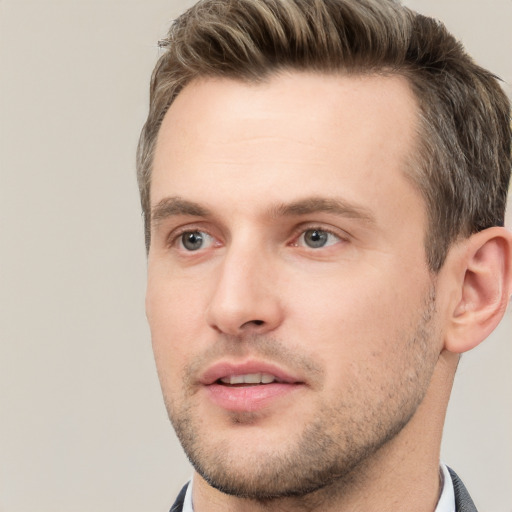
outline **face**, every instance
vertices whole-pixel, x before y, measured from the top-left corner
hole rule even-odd
[[[416,104],[406,82],[398,77],[366,77],[289,73],[257,85],[210,79],[191,83],[181,92],[164,118],[157,145],[151,185],[152,233],[148,271],[147,312],[158,371],[169,415],[188,456],[203,479],[227,493],[256,498],[302,495],[339,480],[373,459],[379,448],[395,437],[408,422],[425,395],[441,348],[436,329],[432,278],[427,267],[423,243],[426,223],[424,203],[404,173],[415,146]]]

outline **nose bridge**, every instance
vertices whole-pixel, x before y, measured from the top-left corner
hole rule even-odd
[[[212,295],[207,314],[209,324],[225,334],[238,335],[245,331],[257,329],[258,331],[271,330],[277,325],[280,317],[280,307],[277,295],[277,289],[271,286],[273,259],[270,253],[265,250],[264,246],[252,237],[248,236],[233,241],[226,248],[225,255],[221,264],[218,268],[218,275]]]

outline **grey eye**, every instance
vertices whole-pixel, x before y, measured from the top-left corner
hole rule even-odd
[[[192,232],[186,232],[182,234],[181,239],[182,246],[189,251],[195,251],[199,249],[203,246],[204,240],[204,233],[197,231]]]
[[[311,229],[304,232],[303,236],[304,242],[308,247],[315,248],[319,248],[323,247],[327,244],[329,236],[328,232],[317,229]]]

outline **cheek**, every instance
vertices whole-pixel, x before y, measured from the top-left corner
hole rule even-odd
[[[425,295],[420,291],[427,286],[424,282],[408,286],[405,281],[394,279],[391,273],[359,274],[352,272],[342,276],[337,276],[317,282],[317,287],[300,286],[295,295],[295,334],[307,345],[313,346],[324,367],[331,369],[327,372],[342,385],[348,384],[352,379],[372,379],[372,374],[389,372],[393,367],[402,365],[408,346],[420,320],[425,307]]]
[[[180,286],[180,284],[168,279],[149,278],[146,296],[146,313],[151,333],[152,345],[159,374],[172,369],[174,375],[176,370],[183,367],[189,354],[193,351],[193,345],[200,339],[199,332],[204,321],[204,309],[201,298],[194,291],[193,287]]]
[[[323,278],[304,284],[304,280],[297,282],[294,292],[289,294],[288,310],[296,309],[296,314],[306,325],[310,323],[310,328],[323,329],[333,329],[341,335],[337,338],[343,340],[342,335],[353,337],[374,332],[382,332],[397,324],[398,319],[406,315],[406,304],[410,307],[417,298],[413,299],[407,291],[387,283],[384,278],[370,275],[363,277],[355,272],[346,272],[341,275],[332,274]]]
[[[197,327],[199,317],[203,316],[204,310],[203,306],[207,299],[207,281],[204,276],[184,275],[173,271],[169,264],[157,262],[149,265],[146,299],[146,312],[151,329],[162,329],[177,333],[180,329]]]

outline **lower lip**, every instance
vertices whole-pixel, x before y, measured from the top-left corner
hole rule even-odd
[[[302,384],[274,383],[261,385],[245,386],[240,387],[223,385],[215,383],[205,387],[212,401],[217,405],[229,411],[238,412],[251,412],[263,409],[271,405],[278,400],[301,388]]]

